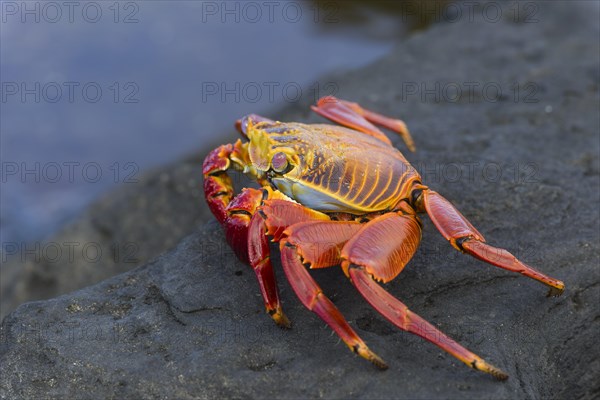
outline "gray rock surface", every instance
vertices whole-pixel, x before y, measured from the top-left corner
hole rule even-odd
[[[374,351],[390,363],[389,371],[380,372],[348,351],[318,318],[304,309],[277,268],[284,307],[294,326],[290,331],[279,330],[265,314],[253,273],[235,259],[216,223],[210,223],[182,241],[175,249],[142,267],[56,299],[25,304],[2,320],[0,390],[1,398],[280,398],[597,398],[600,394],[600,356],[599,183],[599,61],[597,4],[584,2],[567,4],[537,3],[536,23],[516,22],[507,16],[498,22],[461,20],[414,35],[388,57],[364,69],[334,77],[340,88],[337,96],[354,100],[383,113],[403,116],[415,136],[418,152],[406,155],[421,172],[427,184],[453,201],[486,237],[490,243],[504,246],[527,262],[566,282],[567,289],[563,297],[547,299],[542,285],[454,252],[425,217],[423,241],[417,254],[400,276],[385,287],[417,312],[469,348],[509,373],[510,379],[503,383],[470,369],[425,341],[392,328],[361,299],[337,267],[313,272],[315,278]],[[476,89],[453,100],[452,83],[463,88],[472,81],[482,87],[497,84],[503,92],[499,97]],[[318,121],[300,105],[276,117],[283,120]],[[433,89],[438,82],[440,100],[406,93],[413,83]],[[393,140],[403,150],[399,138]]]
[[[24,302],[50,298],[88,286],[143,264],[173,247],[182,239],[212,216],[205,203],[202,191],[201,158],[191,158],[172,165],[150,171],[141,176],[137,183],[125,184],[97,201],[83,214],[52,236],[34,243],[22,244],[16,254],[8,255],[0,270],[2,277],[0,281],[0,318]]]

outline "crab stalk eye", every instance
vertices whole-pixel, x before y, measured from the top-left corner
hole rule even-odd
[[[281,152],[276,152],[271,160],[271,164],[274,171],[279,172],[283,172],[287,169],[288,165],[287,157],[285,153]]]

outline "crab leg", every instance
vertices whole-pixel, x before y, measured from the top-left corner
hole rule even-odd
[[[267,234],[273,237],[273,242],[278,242],[283,236],[284,231],[290,226],[301,222],[310,221],[316,221],[321,220],[328,221],[331,219],[325,214],[308,208],[300,204],[290,200],[286,200],[279,198],[266,198],[259,209],[259,213],[265,218],[267,229]],[[267,197],[272,197],[276,193],[280,196],[285,196],[280,192],[270,192]]]
[[[277,284],[270,258],[270,247],[265,233],[266,229],[264,218],[255,211],[262,201],[263,192],[259,190],[246,188],[230,202],[226,210],[228,216],[223,225],[225,229],[228,242],[241,260],[247,263],[252,267],[258,281],[265,306],[267,312],[280,327],[289,328],[291,324],[283,312],[280,302]]]
[[[335,331],[338,335],[351,350],[371,362],[378,367],[382,369],[387,369],[386,363],[378,356],[370,350],[364,342],[351,327],[337,308],[323,292],[310,275],[302,263],[300,256],[298,254],[296,246],[287,241],[287,239],[283,239],[280,243],[281,244],[282,266],[289,282],[297,296],[306,308],[314,312]],[[335,222],[330,222],[330,224],[335,224]]]
[[[523,263],[505,249],[493,247],[485,243],[485,239],[449,201],[435,191],[429,190],[423,190],[423,198],[425,209],[439,231],[451,244],[455,248],[485,262],[510,271],[517,272],[550,286],[549,296],[560,295],[564,290],[564,283],[541,272]]]
[[[409,310],[407,306],[387,292],[372,279],[372,275],[362,266],[351,264],[346,268],[352,283],[369,303],[388,320],[401,329],[419,336],[433,343],[474,369],[488,373],[501,380],[507,379],[508,375],[501,370],[486,362],[475,354],[465,348],[418,315]]]
[[[466,349],[425,320],[409,310],[407,306],[392,296],[373,280],[380,280],[386,282],[394,278],[412,257],[419,243],[421,230],[414,215],[385,214],[364,225],[359,232],[348,241],[342,251],[342,269],[364,298],[381,314],[398,328],[417,335],[433,343],[473,368],[491,374],[499,379],[506,379],[507,375],[497,368],[487,363],[475,354]]]
[[[373,124],[381,126],[400,134],[410,151],[414,152],[416,148],[411,135],[405,123],[398,119],[393,119],[363,108],[356,103],[338,99],[332,96],[327,96],[322,98],[318,101],[316,106],[311,106],[311,109],[317,113],[331,120],[374,137],[386,143],[391,145],[391,141],[376,127]]]
[[[263,218],[255,211],[262,201],[263,191],[254,189],[245,189],[234,198],[232,184],[227,172],[231,165],[231,157],[236,159],[236,151],[240,153],[240,146],[236,145],[225,145],[213,150],[205,160],[203,167],[205,196],[212,212],[224,228],[227,240],[239,259],[252,267],[256,275],[267,312],[280,327],[289,328],[290,324],[281,307],[276,280],[269,256],[270,252],[269,246],[265,233],[266,228]],[[237,157],[243,157],[239,153]]]
[[[258,214],[254,214],[251,220],[247,235],[248,245],[248,253],[251,265],[256,275],[266,308],[267,312],[280,327],[287,328],[291,328],[291,323],[283,312],[280,303],[278,290],[274,272],[270,258],[270,250],[265,231],[266,230],[264,219]]]
[[[421,239],[421,229],[415,215],[403,215],[395,213],[388,213],[380,216],[363,225],[360,231],[346,243],[341,252],[342,267],[346,273],[349,263],[362,265],[379,281],[388,282],[396,277],[413,256],[417,249]]]
[[[357,222],[345,222],[313,219],[291,225],[280,234],[280,245],[283,269],[292,288],[305,307],[315,313],[335,331],[351,350],[374,364],[381,369],[387,369],[386,363],[378,356],[370,350],[364,342],[351,327],[340,312],[313,279],[305,268],[304,263],[309,264],[311,268],[322,268],[337,265],[340,261],[339,254],[342,247],[360,228],[361,224]],[[291,218],[296,220],[303,206],[293,203],[285,204],[277,200],[269,203],[266,210],[267,224],[276,224],[282,215],[295,216]]]

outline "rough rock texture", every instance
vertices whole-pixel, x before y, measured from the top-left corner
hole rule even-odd
[[[22,250],[2,264],[0,286],[0,318],[24,302],[54,297],[95,283],[143,264],[173,247],[182,239],[212,216],[205,205],[202,191],[201,158],[192,158],[174,165],[147,172],[134,184],[126,184],[97,201],[83,214],[59,232],[44,240],[22,247],[33,250],[30,254]]]
[[[539,3],[536,23],[516,22],[508,17],[496,23],[462,21],[436,26],[409,39],[388,57],[368,67],[336,78],[342,97],[352,99],[383,113],[404,116],[416,139],[419,152],[406,155],[422,173],[425,182],[451,199],[493,244],[502,245],[531,264],[567,283],[563,297],[546,299],[543,285],[456,253],[441,237],[425,217],[422,247],[400,276],[385,287],[418,313],[486,359],[511,374],[504,384],[470,369],[423,340],[392,328],[361,299],[337,267],[312,273],[368,344],[391,365],[382,373],[348,351],[321,321],[302,307],[277,268],[285,310],[295,326],[289,332],[278,329],[264,313],[253,272],[235,260],[217,225],[212,222],[184,240],[175,249],[147,265],[82,290],[52,300],[25,304],[5,318],[2,325],[0,388],[1,398],[224,398],[539,398],[597,398],[600,394],[600,338],[599,203],[599,60],[597,6],[586,2],[563,4]],[[450,83],[466,88],[465,83],[500,84],[501,97],[478,90],[450,101],[434,101],[433,96],[407,95],[407,84],[447,87],[446,100],[454,97]],[[280,119],[319,120],[299,107],[281,115]]]

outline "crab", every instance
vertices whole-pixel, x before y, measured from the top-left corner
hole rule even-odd
[[[474,369],[488,373],[501,380],[507,379],[507,374],[462,346],[415,313],[381,286],[395,278],[413,257],[421,239],[422,225],[418,213],[426,213],[443,236],[456,250],[498,267],[524,275],[549,286],[549,295],[560,295],[564,289],[564,283],[525,264],[506,250],[489,245],[481,234],[447,199],[424,184],[419,174],[378,126],[399,133],[410,151],[415,151],[414,142],[404,122],[368,110],[355,103],[328,96],[320,99],[312,110],[340,125],[277,122],[255,114],[247,115],[236,122],[236,128],[248,141],[222,145],[208,154],[203,163],[204,191],[209,208],[225,230],[226,239],[239,259],[251,266],[256,276],[267,312],[279,327],[290,328],[290,323],[283,311],[270,255],[269,239],[279,243],[282,268],[291,287],[303,305],[322,319],[352,351],[384,370],[387,364],[368,347],[308,272],[307,268],[325,268],[339,265],[354,287],[375,310],[397,327],[426,339]],[[244,188],[236,196],[229,172],[233,168],[257,182],[261,188]]]

